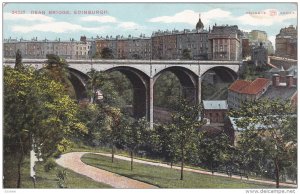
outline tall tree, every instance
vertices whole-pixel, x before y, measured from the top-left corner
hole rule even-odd
[[[265,158],[273,163],[276,183],[276,187],[278,188],[281,171],[286,167],[290,166],[292,161],[295,157],[295,148],[297,144],[297,139],[291,134],[296,134],[297,128],[293,123],[295,123],[297,118],[291,105],[289,102],[284,102],[277,100],[262,100],[245,103],[243,107],[238,111],[232,111],[231,115],[239,118],[237,121],[237,126],[245,130],[241,133],[247,134],[247,133],[251,134],[242,136],[238,144],[242,145],[247,141],[248,147],[244,146],[243,148],[246,149],[246,153],[250,154],[255,149],[259,149],[256,151],[264,153],[263,154]],[[243,137],[251,138],[252,141],[248,141]],[[256,142],[258,138],[260,142]]]
[[[101,58],[106,59],[113,59],[114,58],[113,53],[113,52],[110,48],[106,47],[102,49],[101,52]]]
[[[197,136],[197,129],[198,129],[205,123],[199,119],[199,114],[201,110],[201,106],[199,105],[195,105],[193,106],[185,100],[180,100],[178,104],[176,106],[176,111],[172,116],[172,124],[169,126],[174,129],[175,137],[175,142],[177,142],[179,146],[179,155],[181,163],[181,173],[180,180],[183,180],[183,172],[184,164],[187,153],[187,151],[189,151],[194,148],[195,148],[195,144]]]
[[[70,76],[68,66],[68,64],[66,60],[54,54],[47,54],[46,56],[47,58],[45,70],[50,77],[54,80],[59,82],[64,86],[64,90],[70,97],[75,98],[76,98],[76,96],[74,88],[70,80]]]
[[[191,51],[188,49],[183,49],[182,54],[182,59],[184,60],[188,60],[192,59],[191,55]]]
[[[217,134],[210,134],[209,131],[203,131],[198,134],[198,139],[197,146],[198,156],[201,162],[202,163],[203,163],[211,169],[212,174],[214,173],[214,169],[223,163],[225,159],[228,154],[228,149],[230,145],[230,142],[228,136],[222,131],[221,133]]]
[[[133,170],[133,162],[134,154],[143,143],[145,139],[143,138],[144,136],[143,135],[148,129],[149,131],[149,125],[146,120],[145,118],[141,118],[132,122],[132,120],[127,126],[123,126],[125,129],[125,144],[130,153],[131,161],[131,170]]]
[[[155,129],[154,133],[155,133],[157,137],[156,146],[157,151],[158,149],[162,157],[164,157],[167,162],[170,162],[171,168],[172,168],[174,162],[176,162],[178,158],[178,142],[176,142],[176,132],[173,127],[169,127],[168,125],[160,125]]]
[[[22,54],[20,50],[18,49],[16,53],[16,54],[15,69],[19,69],[19,70],[23,68],[22,58]]]
[[[21,71],[5,67],[4,70],[4,136],[5,156],[14,155],[17,159],[17,182],[16,187],[21,188],[21,166],[26,155],[28,155],[33,145],[35,149],[36,153],[41,153],[40,157],[45,159],[49,157],[58,150],[64,149],[68,144],[69,137],[81,133],[85,133],[86,129],[84,125],[77,120],[77,106],[72,99],[63,93],[63,86],[59,83],[55,82],[42,72],[36,71],[32,68],[26,67]]]

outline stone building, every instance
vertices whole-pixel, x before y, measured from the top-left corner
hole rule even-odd
[[[256,66],[262,66],[267,65],[268,61],[268,53],[267,49],[263,46],[263,43],[261,43],[260,46],[253,49],[252,50],[251,60],[253,61]]]
[[[266,49],[267,49],[268,53],[268,55],[274,54],[274,48],[271,41],[269,39],[268,41],[268,36],[266,32],[265,31],[257,30],[253,30],[250,32],[243,32],[245,38],[249,39],[249,44],[251,48],[251,50],[256,48],[260,46],[260,44],[261,42]]]
[[[122,36],[119,35],[114,38],[110,37],[111,38],[106,37],[105,39],[101,37],[95,40],[96,50],[96,56],[100,57],[102,49],[107,48],[111,49],[114,57],[116,59],[150,59],[152,50],[151,47],[151,40],[149,37],[145,37],[145,35],[141,35],[140,37],[134,37],[130,35],[129,35],[127,39]]]
[[[152,39],[152,59],[182,59],[184,50],[188,51],[190,55],[190,59],[195,60],[207,60],[208,38],[208,31],[204,30],[204,26],[200,18],[196,25],[196,29],[193,30],[185,29],[182,31],[175,30],[169,31],[161,31],[153,32],[151,39]]]
[[[244,102],[247,101],[253,101],[258,99],[266,92],[268,88],[271,84],[270,80],[263,78],[257,78],[253,81],[239,80],[237,80],[233,83],[232,83],[228,89],[228,107],[231,109],[239,109]]]
[[[119,35],[114,38],[111,36],[93,38],[89,39],[84,36],[80,36],[80,41],[75,41],[73,38],[68,41],[61,41],[60,39],[52,41],[46,39],[41,41],[34,38],[30,41],[9,39],[4,41],[4,57],[13,58],[17,50],[20,49],[24,58],[45,58],[47,54],[55,54],[63,57],[67,59],[84,59],[101,58],[101,53],[104,48],[109,48],[112,52],[113,58],[118,59],[141,59],[148,60],[152,59],[165,60],[179,59],[202,60],[242,60],[242,48],[241,33],[237,26],[213,26],[212,31],[206,31],[200,17],[196,25],[196,29],[190,30],[186,29],[182,31],[175,30],[169,31],[161,31],[153,32],[151,38],[142,34],[138,37],[133,37],[129,35],[127,38]]]
[[[276,41],[275,39],[276,45],[276,50],[275,55],[281,57],[293,59],[297,59],[297,26],[296,28],[291,25],[290,26],[286,28],[286,27],[281,29],[279,34],[276,35]]]
[[[46,39],[42,40],[38,40],[36,37],[31,40],[27,40],[21,39],[19,41],[13,40],[4,40],[4,57],[10,58],[14,58],[17,50],[20,50],[23,58],[46,58],[46,54],[55,54],[60,56],[66,59],[89,59],[89,54],[90,44],[86,42],[80,41],[75,41],[73,38],[68,41],[61,41],[60,39],[52,40],[48,40]]]
[[[225,100],[203,100],[203,117],[209,121],[209,124],[216,123],[224,123],[226,114],[227,114],[228,108],[227,101]]]
[[[212,29],[208,34],[209,47],[208,48],[208,59],[211,60],[241,60],[242,58],[242,32],[239,30],[237,25],[231,26],[225,25],[227,26],[218,26],[215,24]]]

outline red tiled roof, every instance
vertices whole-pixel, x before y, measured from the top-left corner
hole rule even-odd
[[[235,92],[239,92],[245,87],[246,87],[252,83],[250,81],[242,80],[236,80],[235,82],[230,85],[229,90],[231,90]]]
[[[258,78],[253,81],[253,82],[242,80],[238,80],[233,83],[228,89],[238,93],[249,94],[256,94],[263,90],[263,88],[267,86],[268,85],[270,81],[268,79],[262,78]]]

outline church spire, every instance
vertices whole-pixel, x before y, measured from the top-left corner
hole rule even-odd
[[[196,25],[196,30],[198,31],[202,31],[204,27],[204,26],[201,20],[201,13],[199,13],[199,19]]]

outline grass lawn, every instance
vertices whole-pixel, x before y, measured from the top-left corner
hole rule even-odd
[[[151,166],[143,164],[135,163],[134,162],[133,171],[130,170],[130,162],[117,159],[114,160],[114,163],[111,163],[111,159],[112,158],[93,154],[87,154],[82,157],[83,162],[92,166],[106,170],[112,172],[134,179],[138,180],[157,186],[161,188],[274,188],[274,185],[270,185],[259,183],[252,182],[244,180],[239,180],[230,178],[213,176],[209,175],[205,175],[191,172],[184,172],[184,181],[179,180],[180,176],[180,171],[178,170],[168,168]]]
[[[58,188],[58,179],[56,175],[59,170],[63,170],[63,168],[56,165],[55,168],[48,172],[44,172],[44,166],[41,162],[37,162],[35,168],[36,166],[36,177],[37,175],[36,184],[36,188]],[[111,186],[101,183],[96,182],[89,178],[85,176],[76,173],[70,170],[66,169],[67,178],[66,183],[66,188],[111,188]],[[29,158],[26,158],[22,167],[21,184],[21,188],[34,188],[32,180],[30,176],[29,165],[30,167]],[[11,166],[6,166],[7,170],[5,174],[4,188],[16,188],[16,181],[15,177],[17,176],[16,168],[14,168],[13,161]]]

